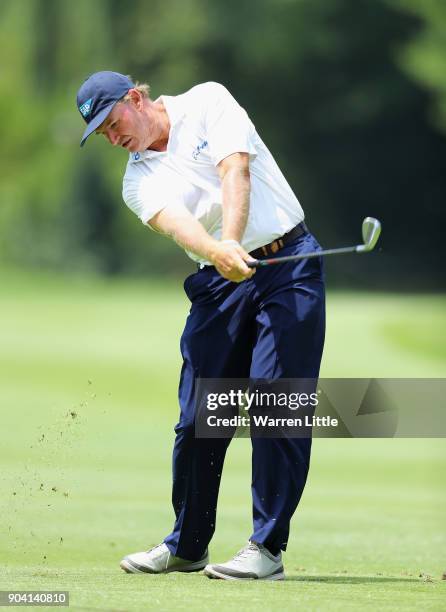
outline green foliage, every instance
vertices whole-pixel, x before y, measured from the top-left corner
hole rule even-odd
[[[398,59],[400,64],[409,75],[416,79],[419,84],[429,90],[433,96],[431,112],[431,118],[434,124],[442,131],[446,131],[446,75],[444,58],[446,54],[446,4],[441,0],[424,0],[420,2],[416,0],[389,0],[390,3],[404,11],[410,12],[421,21],[422,26],[418,34],[398,52]]]
[[[326,246],[356,241],[361,218],[371,213],[383,220],[383,254],[370,265],[370,278],[393,285],[396,265],[400,285],[437,286],[441,281],[432,244],[440,243],[446,215],[438,203],[446,188],[446,178],[440,161],[446,153],[446,143],[439,131],[443,127],[446,102],[442,63],[444,40],[443,3],[408,0],[258,0],[230,0],[224,3],[208,0],[134,1],[108,0],[3,0],[0,10],[1,53],[0,94],[4,146],[0,152],[3,177],[0,187],[0,258],[27,266],[45,266],[105,273],[163,274],[192,268],[179,248],[149,232],[121,203],[121,181],[127,155],[92,137],[82,151],[77,146],[84,126],[74,102],[78,86],[92,71],[114,69],[151,84],[153,96],[180,93],[198,82],[214,79],[225,84],[249,113],[305,208],[309,225]],[[330,268],[330,278],[357,284],[363,263],[348,257],[343,265]],[[430,231],[417,234],[417,255],[409,237],[421,209]],[[435,108],[435,123],[428,121],[430,108]]]

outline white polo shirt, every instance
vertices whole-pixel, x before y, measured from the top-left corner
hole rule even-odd
[[[186,207],[214,239],[220,240],[222,229],[222,206],[221,183],[216,166],[230,154],[240,152],[249,153],[251,186],[249,217],[241,244],[248,252],[269,243],[287,232],[304,219],[304,213],[298,201],[271,154],[257,133],[245,110],[241,107],[223,85],[212,82],[197,85],[182,95],[160,97],[167,111],[171,125],[166,152],[147,150],[130,154],[123,182],[123,197],[126,204],[145,224],[164,207],[173,205]],[[195,262],[209,264],[193,253],[187,253]]]

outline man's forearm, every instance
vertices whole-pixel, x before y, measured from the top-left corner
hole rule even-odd
[[[248,168],[235,166],[228,169],[222,179],[222,199],[223,217],[222,240],[235,240],[240,243],[245,231],[249,213],[250,195],[250,177]]]
[[[156,230],[170,237],[180,246],[184,249],[197,255],[201,258],[211,262],[217,243],[217,241],[209,235],[199,221],[195,219],[191,213],[186,208],[178,206],[172,206],[163,209],[148,222]]]
[[[240,282],[252,276],[256,270],[247,267],[245,262],[252,259],[243,249],[240,245],[217,241],[209,235],[199,221],[183,206],[170,206],[165,208],[150,219],[149,224],[154,229],[170,237],[184,249],[195,254],[214,265],[223,277],[234,282]]]

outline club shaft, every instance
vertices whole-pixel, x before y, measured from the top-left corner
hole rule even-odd
[[[247,262],[248,267],[253,268],[262,267],[271,265],[297,261],[299,260],[335,254],[340,254],[354,252],[362,252],[361,248],[363,245],[340,248],[330,249],[296,255],[258,260],[254,262]]]

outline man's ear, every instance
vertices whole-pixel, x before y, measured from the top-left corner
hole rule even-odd
[[[137,89],[133,88],[128,91],[128,92],[127,96],[130,97],[130,100],[133,105],[139,110],[141,110],[143,105],[143,96]]]

